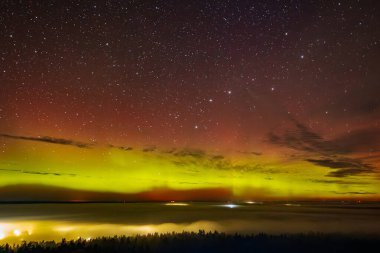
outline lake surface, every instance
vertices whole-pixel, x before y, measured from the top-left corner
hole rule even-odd
[[[74,239],[79,237],[88,239],[101,236],[130,235],[153,233],[160,233],[204,230],[247,234],[264,232],[273,234],[306,232],[380,234],[380,203],[295,203],[257,203],[252,202],[236,204],[226,203],[146,203],[106,204],[102,203],[80,204],[0,204],[0,244],[24,241]]]

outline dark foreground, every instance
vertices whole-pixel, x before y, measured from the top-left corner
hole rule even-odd
[[[153,234],[129,237],[124,236],[120,237],[106,237],[89,240],[84,240],[80,239],[73,241],[62,240],[61,242],[25,242],[19,245],[6,245],[0,246],[0,253],[20,252],[36,252],[40,253],[49,252],[73,252],[77,253],[86,252],[128,252],[132,253],[137,252],[174,252],[178,253],[195,252],[305,252],[377,252],[380,246],[380,237],[373,235],[362,236],[335,234],[324,234],[312,233],[308,234],[274,235],[261,234],[253,235],[229,235],[217,232],[211,233],[206,233],[200,230],[199,233],[193,233],[185,232],[181,233],[159,234]]]

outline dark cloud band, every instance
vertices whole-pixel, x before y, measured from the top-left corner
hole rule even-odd
[[[318,134],[310,130],[308,127],[294,119],[291,119],[295,127],[293,130],[289,130],[282,134],[277,134],[272,132],[268,134],[268,141],[273,144],[282,146],[307,154],[304,160],[316,165],[333,169],[335,170],[327,174],[328,176],[335,177],[343,177],[355,175],[363,173],[371,173],[375,171],[375,167],[362,159],[356,158],[348,158],[347,156],[364,150],[364,146],[367,151],[375,151],[379,149],[380,143],[380,130],[371,128],[359,130],[342,136],[332,140],[326,140]],[[367,150],[369,146],[371,150]]]
[[[49,143],[56,144],[74,146],[80,148],[90,148],[94,145],[93,144],[82,142],[65,139],[49,137],[48,136],[38,137],[34,137],[20,136],[5,134],[0,134],[0,137],[19,140],[33,141]]]

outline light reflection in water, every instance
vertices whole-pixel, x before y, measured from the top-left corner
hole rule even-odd
[[[371,232],[380,233],[378,222],[374,222],[371,224],[356,223],[350,224],[346,223],[342,224],[339,220],[335,222],[317,222],[307,221],[290,223],[286,220],[281,221],[277,220],[258,220],[254,221],[242,220],[206,221],[199,221],[187,223],[170,223],[133,225],[132,224],[89,223],[66,221],[68,222],[53,220],[18,221],[4,222],[0,221],[0,245],[7,243],[19,243],[23,241],[50,241],[52,240],[59,241],[63,238],[69,240],[81,238],[88,240],[95,237],[122,235],[130,236],[140,234],[165,233],[189,231],[198,232],[199,230],[224,232],[229,233],[238,233],[247,234],[264,232],[273,234],[284,233],[305,233],[313,231],[321,231],[334,233],[345,232],[361,232],[369,233]]]
[[[105,236],[147,234],[152,233],[166,233],[188,231],[198,232],[199,230],[246,234],[257,233],[267,233],[271,234],[292,233],[322,232],[331,233],[374,233],[380,236],[380,204],[368,204],[344,206],[333,204],[301,204],[292,202],[280,204],[262,204],[254,201],[246,203],[187,203],[175,202],[151,204],[140,203],[134,204],[83,204],[67,205],[51,204],[41,205],[35,204],[29,205],[3,205],[0,209],[0,245],[6,243],[19,243],[24,240],[29,241],[53,240],[59,241],[63,238],[70,240],[79,238],[87,239]]]
[[[11,242],[14,241],[20,241],[24,239],[24,238],[32,235],[33,227],[30,222],[10,223],[1,223],[0,221],[0,242],[4,241],[8,242],[9,238]]]
[[[208,231],[219,230],[222,228],[215,222],[201,221],[192,223],[180,224],[169,223],[157,224],[136,225],[116,224],[81,223],[79,223],[56,221],[44,221],[17,221],[10,223],[0,223],[0,245],[4,243],[19,243],[23,241],[39,241],[43,240],[47,241],[52,240],[59,241],[63,238],[68,240],[82,238],[88,240],[92,238],[104,236],[127,235],[131,235],[155,233],[166,233],[173,232],[192,231],[196,232],[200,229]]]

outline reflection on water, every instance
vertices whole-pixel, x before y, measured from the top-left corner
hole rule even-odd
[[[0,223],[0,242],[9,243],[15,243],[24,241],[32,241],[53,240],[57,241],[65,238],[69,240],[79,238],[79,237],[87,239],[104,236],[125,235],[131,235],[155,233],[164,233],[188,231],[192,231],[196,232],[200,229],[208,231],[221,230],[220,226],[214,222],[201,221],[188,224],[176,224],[172,223],[158,224],[134,225],[116,224],[79,223],[55,221],[53,219],[48,221],[17,221],[10,223]]]
[[[246,234],[263,232],[268,233],[292,233],[316,231],[316,232],[371,233],[380,234],[380,206],[376,204],[347,205],[317,204],[302,204],[298,203],[282,204],[264,204],[254,205],[250,203],[235,204],[231,203],[218,204],[212,203],[181,203],[174,202],[163,204],[158,203],[114,204],[38,204],[16,205],[0,205],[0,244],[7,243],[16,243],[24,240],[29,241],[72,239],[83,238],[88,239],[101,236],[128,235],[190,231],[196,232],[201,229],[207,231],[217,231],[231,233],[237,232]]]

